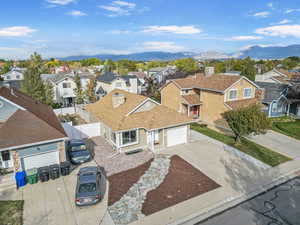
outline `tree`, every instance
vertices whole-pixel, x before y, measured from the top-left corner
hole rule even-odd
[[[76,83],[76,88],[74,90],[76,95],[76,99],[75,100],[76,104],[83,104],[85,99],[85,97],[81,82],[80,76],[77,74],[76,74],[74,79],[75,85]]]
[[[101,64],[101,60],[97,58],[86,58],[88,59],[84,59],[80,61],[82,66],[92,66],[99,65]]]
[[[199,68],[198,63],[197,61],[191,58],[183,58],[185,59],[181,59],[175,60],[174,64],[177,68],[178,70],[187,74],[193,74],[197,72],[199,72]]]
[[[96,87],[97,82],[95,78],[91,79],[90,79],[87,86],[86,95],[89,102],[92,103],[96,101],[95,89]]]
[[[46,82],[46,84],[44,86],[44,96],[45,94],[44,99],[45,97],[44,102],[45,104],[53,106],[52,105],[54,104],[53,100],[54,96],[53,86],[50,82]]]
[[[156,81],[152,78],[149,77],[145,78],[146,84],[147,82],[147,87],[146,92],[145,94],[149,97],[159,102],[160,102],[160,95],[159,86]]]
[[[235,110],[231,110],[224,113],[223,112],[223,117],[227,122],[229,126],[235,135],[236,144],[241,142],[241,137],[252,134],[256,135],[261,134],[266,132],[266,131],[270,126],[270,122],[265,113],[263,113],[260,106],[256,104],[246,107]]]
[[[104,71],[107,72],[113,72],[113,71],[115,68],[115,63],[110,59],[109,59],[105,61],[104,66]]]
[[[54,72],[54,69],[59,66],[60,66],[60,64],[59,60],[53,58],[51,59],[47,62],[46,61],[45,66],[50,70],[48,71]]]

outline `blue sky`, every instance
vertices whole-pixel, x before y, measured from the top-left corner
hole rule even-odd
[[[299,0],[270,1],[258,0],[245,1],[229,0],[124,0],[37,0],[18,1],[18,8],[15,0],[1,2],[0,27],[0,58],[27,58],[34,50],[40,53],[45,57],[59,57],[84,54],[88,55],[105,53],[112,54],[122,54],[146,51],[168,51],[172,52],[183,51],[201,52],[211,50],[229,53],[254,45],[270,46],[279,45],[299,44],[300,38],[300,9]]]

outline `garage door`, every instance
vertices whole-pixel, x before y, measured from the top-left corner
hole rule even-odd
[[[168,147],[180,144],[186,143],[187,141],[187,126],[179,126],[181,127],[169,128],[167,131],[167,145]]]
[[[33,168],[37,168],[50,165],[59,163],[59,151],[52,151],[54,152],[49,152],[41,154],[25,157],[23,159],[23,167],[25,170]]]

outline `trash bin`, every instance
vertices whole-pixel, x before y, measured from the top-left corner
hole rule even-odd
[[[38,170],[38,175],[39,179],[41,182],[45,182],[49,180],[49,167],[47,166],[43,167],[40,167]]]
[[[70,162],[66,161],[65,162],[61,162],[60,166],[61,170],[61,175],[64,176],[69,175],[70,173],[70,169],[71,165]]]
[[[37,183],[38,181],[38,172],[36,168],[33,168],[26,171],[27,177],[27,179],[28,183],[33,184]]]
[[[55,179],[59,178],[60,174],[60,169],[58,164],[54,164],[49,166],[50,170],[50,177],[51,179]]]
[[[26,172],[24,171],[20,171],[22,172],[16,172],[15,177],[17,188],[18,188],[22,187],[26,185]]]

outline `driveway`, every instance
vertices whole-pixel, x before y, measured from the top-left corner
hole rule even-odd
[[[300,157],[300,141],[282,134],[269,130],[266,134],[253,136],[250,136],[249,139],[259,144],[269,148],[274,151],[287,156],[294,159]]]
[[[79,208],[75,206],[75,191],[78,168],[69,175],[58,179],[32,185],[28,184],[23,188],[19,190],[23,192],[24,208],[23,216],[24,220],[24,225],[56,225],[60,224],[69,225],[98,225],[106,212],[107,205],[108,189],[106,191],[105,197],[99,204],[83,208]],[[94,161],[81,166],[95,165]]]

